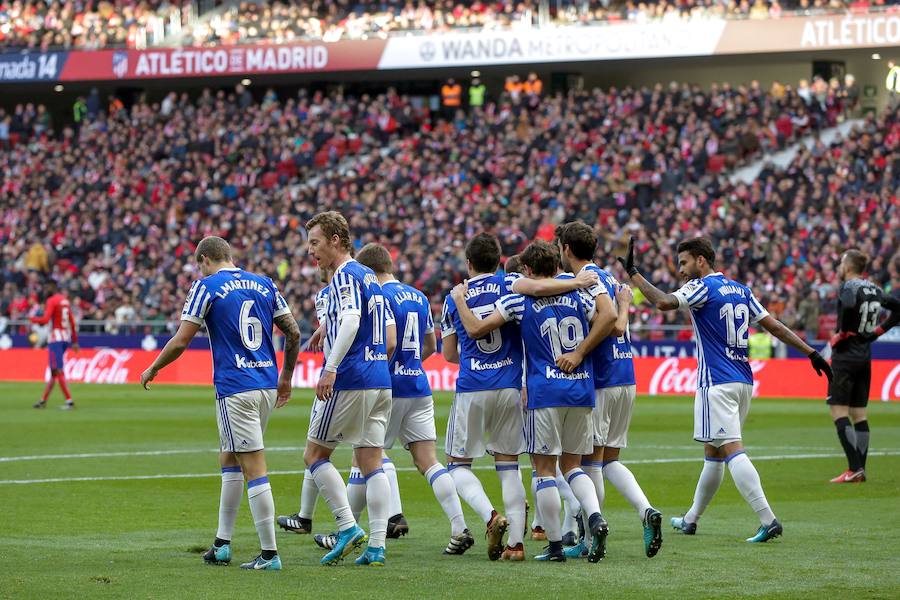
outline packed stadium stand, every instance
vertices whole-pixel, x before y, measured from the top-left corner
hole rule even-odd
[[[318,287],[314,263],[305,256],[303,223],[324,205],[347,213],[358,246],[377,239],[397,252],[401,278],[425,291],[438,307],[449,284],[465,272],[463,243],[483,227],[495,228],[509,257],[536,237],[552,238],[554,226],[563,219],[582,218],[604,235],[598,258],[612,268],[629,235],[638,236],[646,272],[662,287],[677,286],[672,247],[679,238],[702,232],[712,237],[730,274],[751,285],[771,311],[813,336],[820,333],[813,323],[834,302],[837,282],[834,266],[842,249],[855,244],[873,256],[872,276],[886,286],[900,287],[896,258],[900,177],[900,120],[895,109],[865,120],[847,136],[800,152],[785,170],[767,164],[753,184],[731,183],[729,171],[836,123],[853,109],[853,97],[841,83],[818,81],[761,89],[760,84],[700,86],[674,83],[650,88],[594,89],[545,96],[505,93],[482,108],[454,111],[450,120],[392,89],[382,94],[353,96],[302,89],[282,98],[271,89],[255,98],[240,85],[231,92],[205,90],[196,98],[172,92],[160,102],[138,101],[128,110],[113,96],[108,103],[95,92],[75,105],[82,119],[55,121],[40,103],[0,111],[0,204],[4,210],[0,239],[4,254],[0,311],[4,317],[24,317],[37,309],[39,282],[52,274],[76,297],[78,316],[87,319],[170,321],[194,276],[190,263],[194,241],[208,234],[224,235],[238,249],[243,267],[275,276],[305,331],[312,331],[313,296]],[[641,308],[635,334],[661,320],[658,312]]]
[[[185,45],[214,45],[244,43],[280,43],[306,39],[331,41],[397,34],[487,30],[623,22],[673,22],[688,19],[775,19],[792,16],[855,13],[896,8],[897,0],[856,1],[830,0],[726,0],[667,0],[640,2],[613,0],[596,0],[551,2],[499,0],[495,2],[416,1],[396,0],[350,2],[338,0],[251,2],[205,2],[202,9],[184,0],[105,1],[1,0],[0,5],[0,49],[94,49],[108,47],[143,48],[173,41]]]

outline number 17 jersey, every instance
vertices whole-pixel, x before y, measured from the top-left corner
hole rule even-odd
[[[728,279],[722,273],[713,273],[702,278],[689,281],[674,294],[681,308],[689,308],[694,327],[698,358],[697,387],[704,388],[729,383],[754,383],[748,355],[749,327],[769,315],[748,287]]]
[[[292,312],[270,278],[235,268],[222,270],[193,283],[184,305],[180,319],[207,326],[214,367],[214,385],[219,399],[247,391],[276,388],[278,375],[272,332],[274,319]]]

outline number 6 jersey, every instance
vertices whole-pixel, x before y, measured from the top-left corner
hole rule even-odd
[[[276,388],[278,375],[275,352],[272,341],[273,322],[275,318],[292,312],[270,278],[235,268],[222,270],[193,283],[182,310],[181,319],[207,327],[214,366],[214,384],[218,398],[228,397],[245,391]]]
[[[728,279],[722,273],[714,273],[702,278],[689,281],[674,294],[682,308],[689,308],[694,328],[698,363],[697,386],[703,388],[729,383],[754,383],[748,355],[749,327],[769,314],[754,296],[748,287]]]

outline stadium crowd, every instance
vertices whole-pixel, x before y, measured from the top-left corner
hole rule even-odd
[[[296,96],[279,99],[271,89],[258,102],[240,85],[233,93],[205,91],[198,99],[172,93],[163,100],[85,117],[81,124],[53,123],[43,106],[18,106],[8,115],[0,108],[0,236],[4,264],[0,277],[0,315],[16,318],[36,311],[41,279],[53,276],[70,292],[80,319],[171,321],[196,273],[191,260],[194,243],[207,234],[223,235],[239,250],[242,267],[272,274],[294,308],[303,330],[312,330],[313,296],[320,284],[305,248],[303,222],[325,206],[346,213],[359,245],[378,239],[398,253],[398,276],[426,292],[437,307],[451,284],[465,276],[464,242],[485,227],[499,235],[507,257],[536,237],[551,238],[556,223],[576,217],[596,226],[603,239],[597,259],[618,273],[613,257],[632,234],[639,238],[642,263],[651,279],[664,288],[678,286],[672,252],[676,240],[703,231],[718,244],[723,271],[753,286],[768,308],[802,330],[809,311],[829,308],[835,297],[837,257],[850,244],[873,255],[872,275],[885,286],[900,286],[897,261],[891,262],[900,229],[900,120],[895,110],[828,146],[801,152],[784,172],[767,166],[752,185],[730,183],[727,168],[794,141],[802,134],[833,123],[841,111],[839,89],[826,86],[823,98],[780,84],[767,93],[755,83],[748,86],[718,85],[707,91],[678,83],[646,89],[595,89],[514,101],[506,96],[445,121],[421,102],[393,93],[358,98],[300,90]],[[641,324],[659,324],[659,312],[639,309]]]
[[[460,29],[504,29],[537,25],[563,25],[629,21],[638,22],[714,17],[763,19],[780,17],[784,14],[819,14],[852,10],[857,12],[897,4],[898,0],[883,0],[846,2],[842,0],[667,0],[637,2],[630,0],[594,0],[551,2],[543,12],[537,0],[498,0],[494,2],[460,2],[453,0],[380,0],[376,1],[316,0],[309,2],[285,1],[232,3],[210,2],[224,6],[204,17],[194,18],[182,9],[189,4],[179,0],[67,0],[0,0],[0,49],[40,49],[59,48],[92,49],[104,47],[140,47],[150,42],[145,32],[160,30],[164,22],[173,19],[179,23],[184,44],[205,45],[262,42],[282,43],[298,39],[321,39],[332,41],[344,38],[356,39],[399,32],[436,32]]]

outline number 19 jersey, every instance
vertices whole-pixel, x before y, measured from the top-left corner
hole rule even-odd
[[[386,325],[393,324],[393,314],[384,297],[376,276],[372,270],[351,258],[337,268],[329,285],[327,308],[325,317],[326,331],[326,347],[332,351],[343,317],[356,314],[360,316],[359,327],[351,346],[338,367],[334,390],[391,389],[385,334]]]
[[[468,336],[459,316],[455,301],[448,295],[443,308],[441,322],[442,336],[456,335],[460,346],[460,360],[456,391],[460,393],[504,389],[522,389],[522,380],[523,351],[520,330],[513,324],[507,324],[476,341]],[[466,304],[478,318],[482,319],[493,313],[495,302],[508,292],[508,284],[501,275],[494,274],[482,274],[468,280],[468,291],[466,295]]]
[[[697,388],[706,388],[727,383],[753,383],[753,376],[748,357],[749,327],[769,314],[758,301],[748,287],[728,279],[722,273],[713,273],[702,278],[689,281],[674,294],[682,308],[689,308],[694,327],[698,356]]]
[[[276,388],[278,375],[275,352],[272,340],[273,321],[277,317],[291,313],[290,308],[270,278],[235,268],[223,270],[193,283],[184,305],[180,319],[207,326],[214,367],[214,385],[219,399],[247,391]]]

